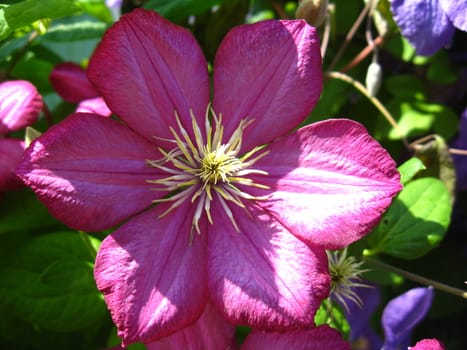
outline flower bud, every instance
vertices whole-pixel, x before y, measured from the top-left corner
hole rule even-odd
[[[377,94],[380,88],[382,80],[382,69],[378,62],[372,62],[369,66],[367,71],[366,78],[366,87],[368,91],[370,96],[375,97]]]
[[[300,18],[305,19],[306,22],[314,26],[318,26],[322,24],[326,16],[327,9],[328,5],[328,0],[300,0],[295,14],[296,18]]]

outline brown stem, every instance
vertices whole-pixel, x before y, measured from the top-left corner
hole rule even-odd
[[[368,44],[353,60],[343,68],[339,71],[343,73],[344,73],[348,71],[357,65],[367,57],[375,48],[377,46],[381,45],[383,42],[383,38],[382,36],[378,36],[372,43],[373,44]]]
[[[369,1],[360,13],[358,17],[349,31],[346,36],[344,42],[337,53],[327,69],[327,71],[332,71],[335,66],[345,51],[347,47],[351,41],[357,30],[363,21],[369,10],[371,6],[371,1]]]

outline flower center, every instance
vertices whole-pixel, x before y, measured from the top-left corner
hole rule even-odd
[[[222,115],[217,116],[212,109],[208,106],[205,117],[205,138],[195,117],[190,110],[194,139],[190,138],[189,134],[183,126],[177,113],[175,111],[175,119],[177,123],[177,129],[170,127],[173,138],[174,148],[169,151],[159,148],[164,157],[158,160],[147,160],[148,165],[167,173],[167,177],[155,180],[146,180],[152,184],[157,185],[156,190],[168,191],[170,195],[165,198],[154,200],[153,203],[172,202],[172,204],[160,217],[164,216],[180,205],[186,200],[190,200],[196,207],[192,222],[191,242],[194,230],[200,235],[199,220],[204,212],[210,224],[214,224],[211,214],[211,203],[214,202],[224,210],[236,230],[239,231],[238,226],[228,203],[234,203],[245,210],[245,201],[266,199],[265,197],[253,196],[241,188],[255,187],[265,189],[269,187],[256,183],[247,176],[254,174],[268,175],[265,171],[251,168],[257,161],[268,153],[268,151],[259,152],[263,147],[256,147],[252,150],[244,154],[239,154],[241,149],[243,132],[251,123],[252,119],[242,119],[228,141],[223,143],[223,134]]]
[[[205,154],[201,162],[201,167],[198,175],[203,183],[217,184],[220,179],[223,182],[229,182],[229,177],[242,169],[242,163],[235,155],[233,151],[227,151],[228,145],[222,145],[216,150]]]

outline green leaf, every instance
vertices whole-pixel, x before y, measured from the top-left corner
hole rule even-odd
[[[443,84],[452,84],[457,80],[459,76],[454,67],[451,60],[448,55],[445,51],[441,50],[434,56],[428,68],[427,73],[427,78],[432,81]]]
[[[16,231],[38,229],[55,225],[58,223],[55,219],[51,217],[46,208],[39,202],[34,194],[28,190],[22,190],[20,191],[12,191],[3,193],[0,202],[0,234]]]
[[[398,130],[389,127],[388,123],[382,118],[378,118],[378,137],[385,137],[391,140],[400,140],[402,136],[408,138],[419,137],[434,132],[447,139],[451,138],[456,133],[458,120],[458,116],[453,110],[446,106],[438,104],[417,100],[400,97],[396,97],[386,104],[387,109],[395,118],[399,126]]]
[[[22,27],[29,25],[38,20],[45,18],[53,19],[68,16],[78,12],[80,9],[75,5],[73,0],[23,0],[0,8],[0,40],[2,40],[14,31]]]
[[[406,259],[414,259],[424,255],[433,248],[438,245],[444,236],[450,222],[451,212],[451,197],[445,185],[439,179],[426,177],[409,182],[396,198],[377,226],[369,236],[368,240],[370,248],[364,251],[365,256],[383,253],[396,257]]]
[[[424,100],[427,94],[425,84],[418,78],[412,74],[403,74],[399,75],[395,75],[386,77],[385,82],[385,89],[395,96],[409,99],[420,100]]]
[[[213,6],[221,4],[224,0],[149,0],[144,6],[145,8],[152,9],[156,11],[164,17],[169,19],[175,22],[180,22],[192,15],[197,15],[202,13],[213,7]]]
[[[43,329],[61,332],[69,332],[86,328],[93,324],[97,324],[106,318],[107,312],[102,296],[97,289],[93,276],[93,264],[95,251],[91,252],[78,233],[74,232],[59,232],[40,236],[30,240],[25,244],[9,252],[4,252],[0,272],[2,276],[0,280],[0,310],[5,309],[23,321],[30,322]],[[89,237],[92,244],[96,249],[99,243],[96,239]]]
[[[85,349],[83,342],[78,340],[83,338],[76,334],[71,338],[69,333],[62,333],[46,331],[39,329],[36,325],[23,321],[12,315],[8,312],[2,312],[0,319],[0,344],[3,349],[28,350],[36,349],[59,350],[67,349],[68,350],[78,350]]]
[[[75,2],[78,6],[82,8],[84,12],[93,16],[99,19],[104,22],[110,23],[113,22],[113,19],[109,9],[106,5],[104,0],[75,0]]]
[[[315,320],[316,326],[327,324],[333,328],[337,329],[341,333],[344,338],[348,338],[350,331],[350,327],[345,317],[345,315],[341,307],[336,303],[331,302],[328,298],[322,302],[320,307],[317,311],[315,315]]]
[[[426,169],[425,165],[424,164],[419,158],[415,157],[413,157],[398,167],[398,169],[401,175],[401,184],[406,185],[416,174],[422,170]]]
[[[78,18],[74,20],[69,20],[65,22],[53,25],[43,37],[44,40],[59,42],[69,42],[83,40],[101,38],[108,26],[105,23],[93,21],[78,16]]]
[[[349,92],[351,91],[351,86],[343,81],[336,79],[329,79],[324,84],[322,93],[320,99],[315,107],[312,112],[311,115],[303,124],[304,125],[331,117],[337,115],[341,109],[348,101]]]

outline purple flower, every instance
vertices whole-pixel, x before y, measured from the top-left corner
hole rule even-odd
[[[395,350],[406,349],[410,343],[410,339],[412,331],[416,326],[425,316],[431,306],[433,295],[433,288],[414,288],[389,301],[383,311],[381,322],[385,337],[384,343],[370,326],[370,318],[380,302],[380,291],[376,288],[367,288],[359,287],[354,290],[363,302],[363,307],[361,308],[354,303],[349,303],[350,310],[346,311],[346,316],[351,328],[350,341],[357,344],[366,344],[360,349],[375,350]]]
[[[370,325],[370,319],[380,304],[381,300],[380,291],[376,285],[368,283],[368,287],[357,287],[353,289],[358,296],[362,303],[362,305],[349,301],[348,306],[348,310],[344,308],[345,315],[350,327],[350,331],[349,340],[353,343],[360,343],[368,345],[365,349],[376,350],[380,350],[384,341],[380,338]]]
[[[434,53],[451,42],[456,27],[457,28],[467,32],[467,0],[391,0],[391,9],[394,19],[399,27],[403,36],[413,45],[418,55],[430,55]]]
[[[21,160],[25,147],[23,140],[12,138],[5,138],[8,134],[31,125],[36,121],[42,109],[43,102],[41,96],[33,85],[26,81],[20,80],[0,82],[0,190],[16,187],[20,183],[15,177],[14,170]]]
[[[391,300],[386,306],[383,312],[382,318],[382,322],[385,338],[383,348],[387,350],[394,350],[407,348],[410,343],[410,336],[412,331],[415,327],[426,315],[431,306],[433,298],[433,287],[424,288],[414,288]]]
[[[324,121],[293,131],[306,118],[319,98],[322,82],[320,50],[316,30],[302,21],[266,21],[234,28],[220,45],[214,64],[212,105],[207,64],[199,45],[187,30],[171,23],[152,11],[138,9],[120,19],[104,36],[89,63],[88,77],[119,121],[90,114],[75,114],[47,131],[31,145],[17,173],[36,193],[53,215],[75,229],[96,231],[122,225],[102,242],[96,261],[95,276],[125,345],[137,341],[148,343],[178,332],[197,321],[209,303],[230,322],[273,331],[284,331],[313,326],[314,313],[329,292],[330,279],[325,249],[339,249],[369,233],[401,188],[398,171],[388,153],[356,122],[344,119]]]

